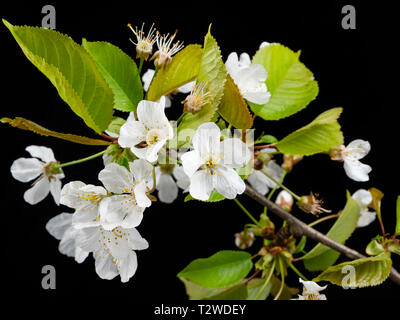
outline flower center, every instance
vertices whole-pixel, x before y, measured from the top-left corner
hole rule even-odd
[[[220,155],[214,156],[211,154],[205,162],[203,166],[203,170],[204,169],[206,174],[213,175],[215,175],[217,170],[219,166],[218,164],[220,159]]]
[[[162,140],[162,134],[161,130],[157,129],[153,129],[149,131],[148,132],[146,138],[146,142],[148,146],[150,146]]]

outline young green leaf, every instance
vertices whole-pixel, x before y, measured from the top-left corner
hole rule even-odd
[[[113,117],[112,120],[109,125],[107,129],[107,131],[109,131],[111,132],[119,135],[120,133],[120,129],[123,124],[125,124],[126,120],[119,117]]]
[[[253,119],[248,109],[247,105],[245,101],[241,95],[238,88],[230,76],[228,75],[226,79],[223,96],[221,100],[218,110],[219,114],[229,123],[234,127],[240,129],[250,129],[253,123]]]
[[[305,108],[318,95],[318,86],[311,71],[305,67],[305,65],[299,61],[300,52],[296,53],[281,44],[272,44],[257,51],[251,63],[263,65],[268,74],[266,82],[268,90],[271,94],[271,99],[265,105],[258,105],[253,103],[249,103],[252,110],[256,115],[266,120],[278,120],[289,116]]]
[[[185,278],[197,284],[207,288],[220,288],[234,284],[246,277],[253,265],[250,254],[246,252],[225,250],[226,251],[220,251],[208,258],[202,259],[197,259],[193,261],[176,276]]]
[[[346,205],[339,217],[335,223],[326,235],[326,236],[335,241],[342,244],[348,239],[356,228],[360,213],[360,208],[357,202],[352,197],[348,196]],[[319,243],[303,257],[303,261],[306,268],[311,271],[323,270],[335,263],[340,254],[340,253],[324,245]]]
[[[205,37],[204,44],[203,55],[201,59],[200,66],[197,78],[197,82],[202,82],[207,84],[205,89],[212,92],[212,101],[202,107],[202,108],[198,113],[194,114],[189,113],[182,120],[178,127],[178,148],[187,140],[188,136],[193,135],[195,130],[203,123],[211,121],[217,110],[219,104],[223,95],[226,78],[226,69],[222,59],[220,49],[215,39],[214,39],[209,31]]]
[[[328,110],[321,114],[309,124],[293,132],[275,144],[278,149],[283,153],[294,155],[310,155],[323,152],[328,152],[332,146],[343,144],[343,135],[340,129],[340,126],[337,120],[343,108],[334,108],[329,110]]]
[[[316,282],[321,281],[327,281],[340,286],[346,285],[359,288],[363,287],[380,285],[379,284],[386,280],[390,273],[392,261],[389,252],[384,252],[377,256],[359,259],[348,262],[342,263],[338,265],[329,267],[317,277],[312,280]],[[345,279],[346,275],[350,267],[354,267],[354,280],[349,273],[348,279]]]
[[[186,83],[191,81],[196,78],[199,72],[200,64],[203,55],[203,51],[200,45],[189,45],[174,56],[171,62],[168,66],[161,68],[154,77],[149,88],[146,99],[152,101],[157,101],[161,96],[170,94]]]
[[[111,120],[113,111],[113,93],[95,63],[86,50],[75,42],[69,37],[53,30],[35,27],[21,26],[14,26],[3,19],[4,23],[10,31],[28,59],[49,79],[56,88],[60,96],[71,108],[78,116],[82,118],[88,127],[99,133],[107,129],[108,125]]]
[[[378,189],[373,187],[368,190],[370,193],[372,197],[372,201],[370,205],[369,206],[375,210],[377,214],[378,219],[382,224],[381,205],[381,201],[384,196],[384,194]]]
[[[143,98],[143,87],[137,67],[134,61],[126,54],[122,50],[108,42],[89,42],[83,39],[82,46],[89,52],[114,94],[114,108],[118,110],[127,112],[136,110],[137,105]]]
[[[265,143],[270,144],[277,143],[278,141],[275,136],[269,135],[264,135],[254,143]]]
[[[43,127],[36,123],[32,121],[25,119],[21,117],[16,117],[12,119],[4,117],[0,119],[0,122],[7,123],[12,126],[23,130],[27,130],[43,136],[51,136],[60,139],[80,144],[89,145],[110,145],[110,142],[108,141],[98,139],[94,139],[82,136],[72,134],[68,134],[56,132]]]

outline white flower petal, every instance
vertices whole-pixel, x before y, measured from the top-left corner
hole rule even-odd
[[[373,199],[371,194],[368,190],[362,189],[358,189],[352,196],[352,198],[359,204],[361,209],[365,209],[371,203]]]
[[[247,164],[250,160],[251,154],[248,148],[244,142],[239,139],[235,138],[229,138],[222,141],[220,145],[220,153],[223,159],[223,164],[232,168],[239,168]]]
[[[32,180],[36,178],[43,173],[44,167],[44,163],[39,160],[35,158],[19,158],[12,163],[11,169],[11,173],[14,178],[19,181],[23,182],[27,182]]]
[[[151,201],[148,197],[146,193],[148,190],[146,183],[142,182],[141,182],[134,186],[134,193],[137,204],[139,207],[146,208],[151,206]]]
[[[158,197],[161,202],[167,203],[171,203],[177,198],[178,194],[178,188],[176,184],[171,175],[167,174],[161,174],[157,182]]]
[[[227,167],[221,167],[217,169],[217,178],[215,187],[217,191],[227,199],[234,199],[238,194],[242,194],[245,190],[245,184],[243,181],[234,169]]]
[[[127,282],[135,273],[137,269],[137,257],[135,252],[134,251],[130,251],[127,257],[123,259],[119,259],[117,260],[117,264],[119,268],[119,273],[121,278],[121,282]]]
[[[362,182],[368,181],[369,180],[369,176],[368,175],[372,170],[372,168],[368,165],[364,164],[357,160],[349,160],[345,159],[344,162],[344,168],[346,173],[348,177],[355,181]]]
[[[178,88],[178,91],[182,93],[187,93],[191,92],[191,91],[196,83],[195,79],[194,81],[191,81],[185,84]]]
[[[200,170],[193,174],[191,178],[191,181],[189,189],[190,194],[193,198],[198,199],[204,201],[208,200],[213,189],[214,189],[214,185],[213,180],[215,176],[211,176],[204,170]]]
[[[76,241],[76,246],[87,252],[93,252],[99,249],[101,245],[101,242],[99,242],[101,234],[100,233],[100,228],[101,227],[98,226],[94,227],[90,227],[82,229],[80,231],[77,236]]]
[[[370,143],[367,141],[359,139],[356,139],[347,145],[345,149],[344,154],[345,158],[347,158],[351,160],[357,160],[361,159],[366,156],[369,152],[371,148]]]
[[[115,193],[120,193],[129,192],[132,190],[133,180],[133,175],[124,167],[115,163],[109,164],[100,172],[98,177],[108,191]]]
[[[163,147],[166,144],[167,140],[166,138],[165,138],[152,145],[147,147],[146,148],[146,152],[145,159],[148,161],[153,163],[153,162],[157,161],[158,157],[158,153]]]
[[[42,177],[34,183],[34,185],[24,193],[24,200],[28,203],[32,205],[36,204],[44,199],[48,194],[50,190],[50,184],[48,179],[44,177]]]
[[[283,169],[274,161],[270,160],[267,164],[263,169],[264,171],[265,172],[275,179],[275,180],[280,181],[281,178],[283,173]],[[276,187],[276,183],[267,177],[266,183],[270,186],[268,187],[274,188]]]
[[[158,102],[154,102],[145,100],[140,101],[137,108],[137,116],[139,121],[145,126],[149,128],[153,127],[162,128],[163,124],[168,123],[168,120],[164,113],[165,103],[165,97],[163,96]]]
[[[367,226],[371,223],[376,219],[376,212],[367,210],[361,210],[360,212],[360,216],[357,225],[358,228]]]
[[[132,148],[141,142],[145,141],[147,132],[148,131],[142,123],[134,120],[127,120],[126,123],[121,126],[120,131],[120,135],[118,141],[119,145],[124,148]]]
[[[148,248],[149,246],[148,241],[143,238],[137,230],[138,229],[133,228],[131,229],[129,229],[129,242],[132,249],[137,250],[144,250]]]
[[[254,170],[251,174],[247,179],[247,180],[252,187],[258,192],[263,195],[267,194],[269,190],[269,183],[270,179],[267,178],[263,173],[258,170]]]
[[[96,252],[95,261],[95,268],[96,272],[101,279],[103,279],[110,280],[114,278],[118,275],[118,271],[116,266],[114,262],[113,261],[114,258],[110,256],[106,253],[104,253],[99,250],[99,252]]]
[[[49,184],[50,191],[56,204],[59,205],[60,203],[61,187],[62,185],[60,180],[58,179],[51,179],[50,182],[50,186]]]
[[[183,192],[187,192],[190,185],[190,179],[186,174],[182,166],[180,166],[176,165],[174,168],[172,173],[174,177],[179,188],[183,189],[185,191]]]
[[[262,105],[267,103],[270,99],[271,98],[271,94],[267,91],[266,87],[264,88],[262,87],[251,92],[250,90],[244,93],[243,92],[243,97],[248,101],[252,102],[256,104]]]
[[[153,165],[151,165],[148,161],[141,159],[137,159],[130,163],[129,164],[130,170],[136,182],[137,181],[150,180],[152,181],[152,177]]]
[[[75,260],[77,263],[81,263],[88,257],[89,253],[90,252],[87,252],[78,247],[75,247]]]
[[[316,282],[310,281],[305,281],[300,278],[299,279],[299,280],[303,285],[307,291],[312,291],[319,292],[327,288],[327,285],[322,287],[323,286],[319,286]]]
[[[249,67],[251,65],[251,61],[250,56],[246,53],[242,53],[239,58],[239,63],[240,67]]]
[[[64,235],[65,231],[70,227],[71,227],[72,218],[72,214],[68,213],[62,213],[50,219],[47,223],[45,227],[48,232],[54,237],[58,240],[61,240]]]
[[[99,206],[100,222],[105,230],[111,230],[115,227],[125,225],[123,226],[135,227],[140,224],[143,218],[143,209],[138,208],[134,200],[131,195],[116,195],[103,199]]]
[[[32,157],[38,158],[45,162],[45,163],[54,162],[56,161],[54,155],[53,151],[50,148],[42,146],[30,145],[32,146],[28,146],[25,150],[30,153]]]
[[[239,60],[238,56],[236,52],[231,52],[233,53],[230,53],[225,63],[226,68],[228,73],[233,77],[237,72],[239,69]]]
[[[152,69],[149,69],[143,74],[142,78],[143,84],[143,90],[147,92],[150,85],[154,76],[155,72],[156,71]]]
[[[199,153],[197,150],[193,150],[185,153],[181,156],[182,164],[185,173],[188,177],[192,177],[193,175],[199,168],[204,162]]]
[[[220,129],[216,124],[212,122],[201,124],[198,128],[192,139],[193,148],[198,151],[200,156],[204,159],[208,159],[211,154],[217,156],[220,152]]]
[[[283,190],[277,195],[275,203],[278,205],[288,204],[290,207],[292,206],[294,201],[292,195],[285,190]]]

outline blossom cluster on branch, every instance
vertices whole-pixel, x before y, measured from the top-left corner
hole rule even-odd
[[[400,217],[392,234],[385,231],[379,206],[383,195],[377,188],[361,189],[348,196],[345,208],[336,214],[324,207],[320,196],[307,190],[307,194],[297,195],[283,181],[306,156],[322,153],[334,161],[343,162],[345,173],[350,179],[360,182],[369,181],[370,166],[359,161],[370,152],[370,142],[358,139],[346,145],[338,121],[342,108],[330,109],[317,116],[313,121],[281,139],[255,131],[255,120],[277,121],[301,111],[318,95],[318,85],[311,71],[298,59],[300,54],[278,43],[261,43],[255,55],[230,53],[224,63],[218,44],[209,30],[202,45],[192,44],[185,47],[181,41],[175,41],[176,33],[161,35],[152,25],[146,35],[144,25],[139,29],[129,25],[135,36],[134,44],[139,65],[117,47],[107,42],[90,42],[83,38],[82,46],[56,31],[39,28],[14,26],[3,20],[28,59],[56,85],[61,97],[86,124],[98,134],[97,139],[52,131],[24,118],[1,118],[2,122],[21,129],[82,144],[104,146],[102,151],[88,157],[63,163],[56,160],[52,150],[43,146],[30,146],[25,149],[32,158],[18,158],[11,166],[11,175],[20,182],[35,181],[24,195],[25,201],[33,205],[43,200],[50,192],[56,204],[68,207],[72,212],[63,212],[51,219],[45,227],[60,242],[59,251],[81,263],[92,253],[97,274],[103,279],[113,279],[119,275],[122,282],[127,282],[135,274],[137,267],[137,251],[146,249],[150,246],[137,230],[154,200],[169,204],[178,198],[179,189],[186,194],[185,201],[215,202],[233,200],[249,219],[243,230],[235,234],[235,244],[240,250],[223,250],[206,259],[194,260],[178,274],[190,299],[266,299],[270,294],[276,299],[291,299],[299,291],[284,284],[289,269],[299,276],[304,290],[297,300],[323,300],[327,297],[319,292],[327,288],[307,280],[294,264],[301,260],[308,271],[323,271],[314,279],[344,286],[342,268],[351,266],[358,275],[350,280],[349,286],[358,287],[380,284],[390,275],[391,253],[400,254]],[[343,245],[356,228],[365,227],[378,218],[382,234],[371,240],[366,249],[370,257],[334,265],[341,253],[320,244],[306,250],[307,237],[299,237],[285,221],[280,228],[270,219],[266,206],[262,214],[255,216],[236,198],[246,191],[246,183],[268,199],[275,197],[275,203],[285,211],[294,212],[299,209],[318,218],[310,226],[329,220],[335,222],[326,236]],[[98,175],[99,185],[88,184],[83,181],[70,181],[63,185],[65,168],[102,157],[103,162]],[[168,119],[165,112],[167,107],[183,111],[176,120]],[[257,244],[259,248],[252,256],[247,250]],[[152,61],[155,65],[142,72],[143,65]],[[184,95],[180,105],[176,103],[178,97]],[[46,49],[51,45],[55,52]]]

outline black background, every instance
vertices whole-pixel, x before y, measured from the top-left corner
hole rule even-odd
[[[293,2],[276,1],[225,3],[195,1],[180,3],[146,1],[136,2],[28,2],[1,3],[1,17],[16,25],[41,25],[41,7],[46,4],[55,4],[57,15],[57,30],[70,36],[79,43],[84,36],[88,41],[109,41],[134,57],[134,47],[128,40],[132,35],[126,24],[156,23],[156,27],[163,33],[179,30],[177,38],[189,43],[201,43],[211,22],[212,33],[219,43],[225,61],[230,52],[247,52],[252,56],[262,41],[281,42],[293,50],[302,50],[301,60],[314,74],[320,88],[319,96],[303,111],[278,123],[258,121],[256,127],[280,138],[311,121],[317,115],[330,107],[343,106],[344,111],[340,119],[346,143],[358,138],[370,141],[373,150],[363,161],[374,168],[367,183],[357,183],[346,177],[342,164],[330,161],[327,156],[318,155],[302,161],[285,181],[298,195],[316,191],[323,196],[327,208],[338,210],[344,207],[346,188],[352,193],[361,188],[377,187],[385,193],[382,209],[387,232],[393,232],[395,220],[395,203],[400,175],[398,170],[397,141],[399,134],[397,113],[398,103],[397,78],[391,77],[399,73],[398,54],[395,48],[397,26],[392,7],[386,1],[373,4],[350,1]],[[183,204],[183,195],[172,205],[157,203],[145,211],[145,217],[138,229],[151,245],[149,249],[138,253],[139,266],[136,274],[128,283],[122,284],[119,277],[111,281],[101,280],[95,272],[92,256],[81,265],[58,252],[58,241],[47,233],[44,226],[50,218],[62,212],[72,212],[69,208],[56,206],[50,196],[34,207],[23,201],[23,193],[30,186],[12,179],[9,168],[16,158],[29,156],[24,150],[29,144],[44,145],[53,148],[57,161],[66,162],[101,151],[99,147],[75,145],[69,142],[39,136],[1,125],[0,134],[2,144],[1,165],[1,197],[3,265],[6,269],[2,287],[9,292],[30,295],[58,296],[63,295],[77,296],[120,295],[134,299],[152,299],[158,301],[186,298],[184,288],[175,275],[195,258],[207,257],[222,249],[235,249],[232,235],[249,222],[232,201],[226,201],[216,204],[205,204],[193,201]],[[25,57],[6,27],[2,25],[0,29],[2,85],[1,116],[21,116],[57,131],[96,137],[59,97],[53,86]],[[379,287],[354,290],[346,290],[330,285],[325,292],[329,299],[353,300],[358,299],[400,299],[400,289],[389,280]],[[99,159],[65,169],[65,182],[77,180],[98,185],[97,175],[103,165]],[[377,222],[365,228],[358,229],[347,244],[362,253],[370,239],[380,232]],[[57,271],[57,289],[44,291],[41,286],[41,267],[48,264],[54,265]],[[343,30],[341,26],[341,9],[346,4],[353,4],[356,9],[357,30]],[[244,196],[238,198],[256,215],[263,209]],[[181,97],[177,97],[173,108],[166,110],[170,119],[179,114]],[[305,214],[297,210],[293,213],[305,221],[313,221]],[[297,276],[293,275],[288,278],[289,285],[298,286]],[[394,264],[400,267],[400,259],[394,257]],[[323,224],[320,229],[326,232],[328,224]]]

